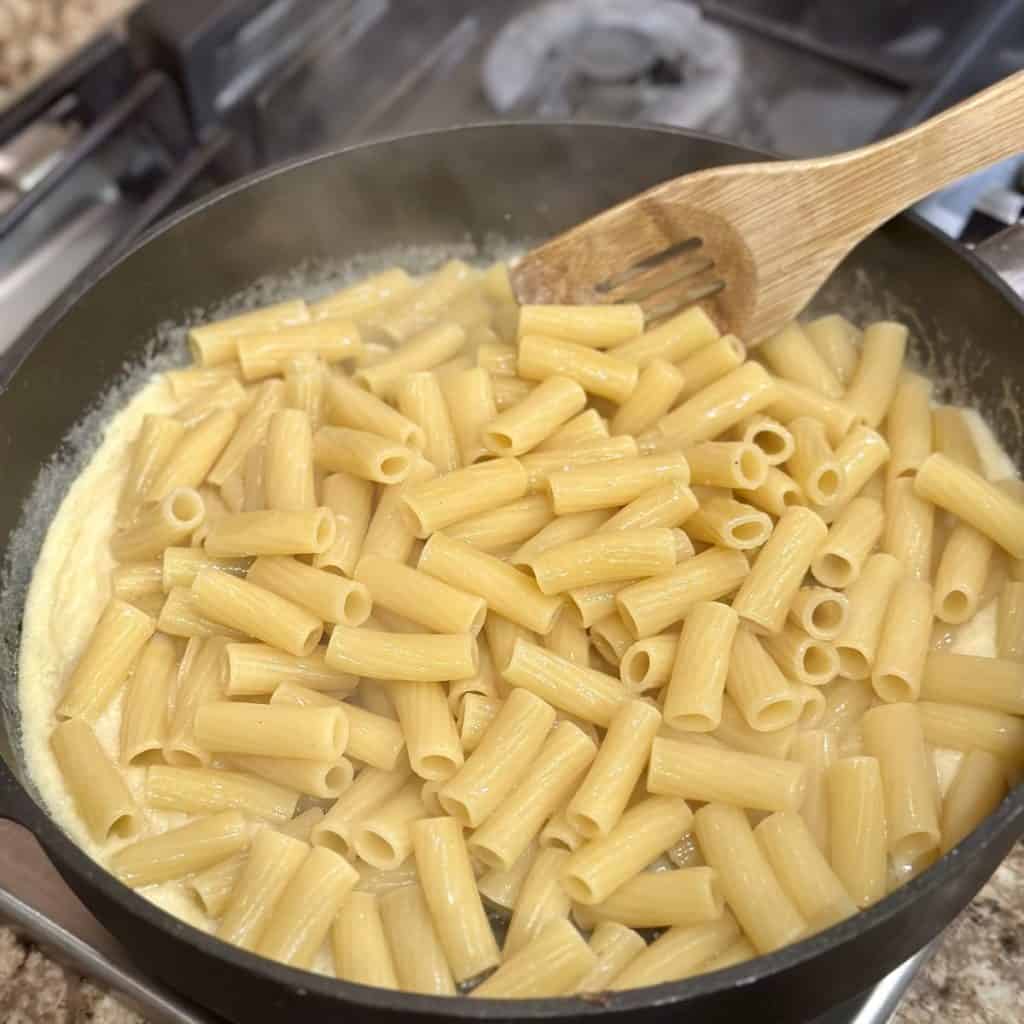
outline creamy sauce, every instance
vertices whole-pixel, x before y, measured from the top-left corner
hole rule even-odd
[[[26,604],[20,659],[20,700],[27,767],[54,820],[95,860],[102,864],[125,842],[116,838],[98,844],[90,837],[63,782],[49,740],[64,682],[84,647],[110,593],[109,574],[115,563],[108,550],[121,485],[131,457],[131,446],[147,413],[172,413],[177,406],[162,375],[158,375],[108,424],[102,445],[70,489],[50,527],[37,564]],[[215,925],[179,882],[170,882],[140,890],[151,902],[204,931],[214,931]],[[950,650],[986,656],[995,656],[995,601],[990,602],[971,622],[950,631]],[[974,412],[967,418],[987,476],[992,480],[1016,475],[1015,467],[980,416]],[[118,697],[96,723],[97,738],[114,759],[118,758],[121,703]],[[937,782],[944,793],[962,759],[959,751],[935,750]],[[185,823],[187,814],[145,810],[150,832],[158,833]],[[122,770],[141,807],[145,767],[130,767]],[[319,973],[333,975],[330,952],[324,949],[312,967]]]

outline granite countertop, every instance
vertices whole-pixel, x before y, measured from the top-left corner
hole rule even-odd
[[[1024,846],[1021,842],[966,911],[950,927],[936,955],[916,979],[891,1024],[938,1024],[948,1021],[958,1024],[1020,1024],[1024,1010]],[[5,927],[0,926],[0,1020],[5,1024],[145,1024],[143,1018],[85,980],[63,969]]]

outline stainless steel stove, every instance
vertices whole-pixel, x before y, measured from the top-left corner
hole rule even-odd
[[[695,5],[672,0],[345,0],[149,0],[75,53],[0,113],[0,381],[4,349],[86,269],[127,249],[143,230],[171,210],[253,170],[309,150],[403,132],[508,118],[565,118],[660,121],[715,132],[745,144],[799,156],[853,147],[906,127],[1024,65],[1024,7],[1016,0],[934,3],[927,0],[711,0]],[[214,1024],[210,1016],[149,981],[69,892],[29,838],[0,822],[0,919],[12,921],[56,955],[118,992],[155,1024]],[[923,203],[923,212],[948,233],[974,241],[1020,217],[1024,202],[1014,161]],[[924,950],[867,993],[809,1024],[883,1024],[928,953]]]

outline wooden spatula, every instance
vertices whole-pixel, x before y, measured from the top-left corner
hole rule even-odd
[[[918,126],[883,141],[842,154],[807,160],[732,165],[698,172],[660,184],[557,237],[524,256],[513,270],[513,284],[521,302],[568,303],[641,302],[650,320],[700,300],[722,327],[753,343],[769,335],[801,311],[849,250],[880,224],[923,197],[965,175],[1024,150],[1024,72],[1020,72]]]

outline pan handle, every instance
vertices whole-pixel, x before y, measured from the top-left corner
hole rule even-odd
[[[975,255],[1001,278],[1020,298],[1024,298],[1024,221],[1010,226],[980,243],[974,249]]]
[[[10,768],[6,756],[8,750],[4,749],[0,751],[0,819],[8,819],[27,828],[31,828],[34,804]],[[5,739],[0,735],[0,744]]]

